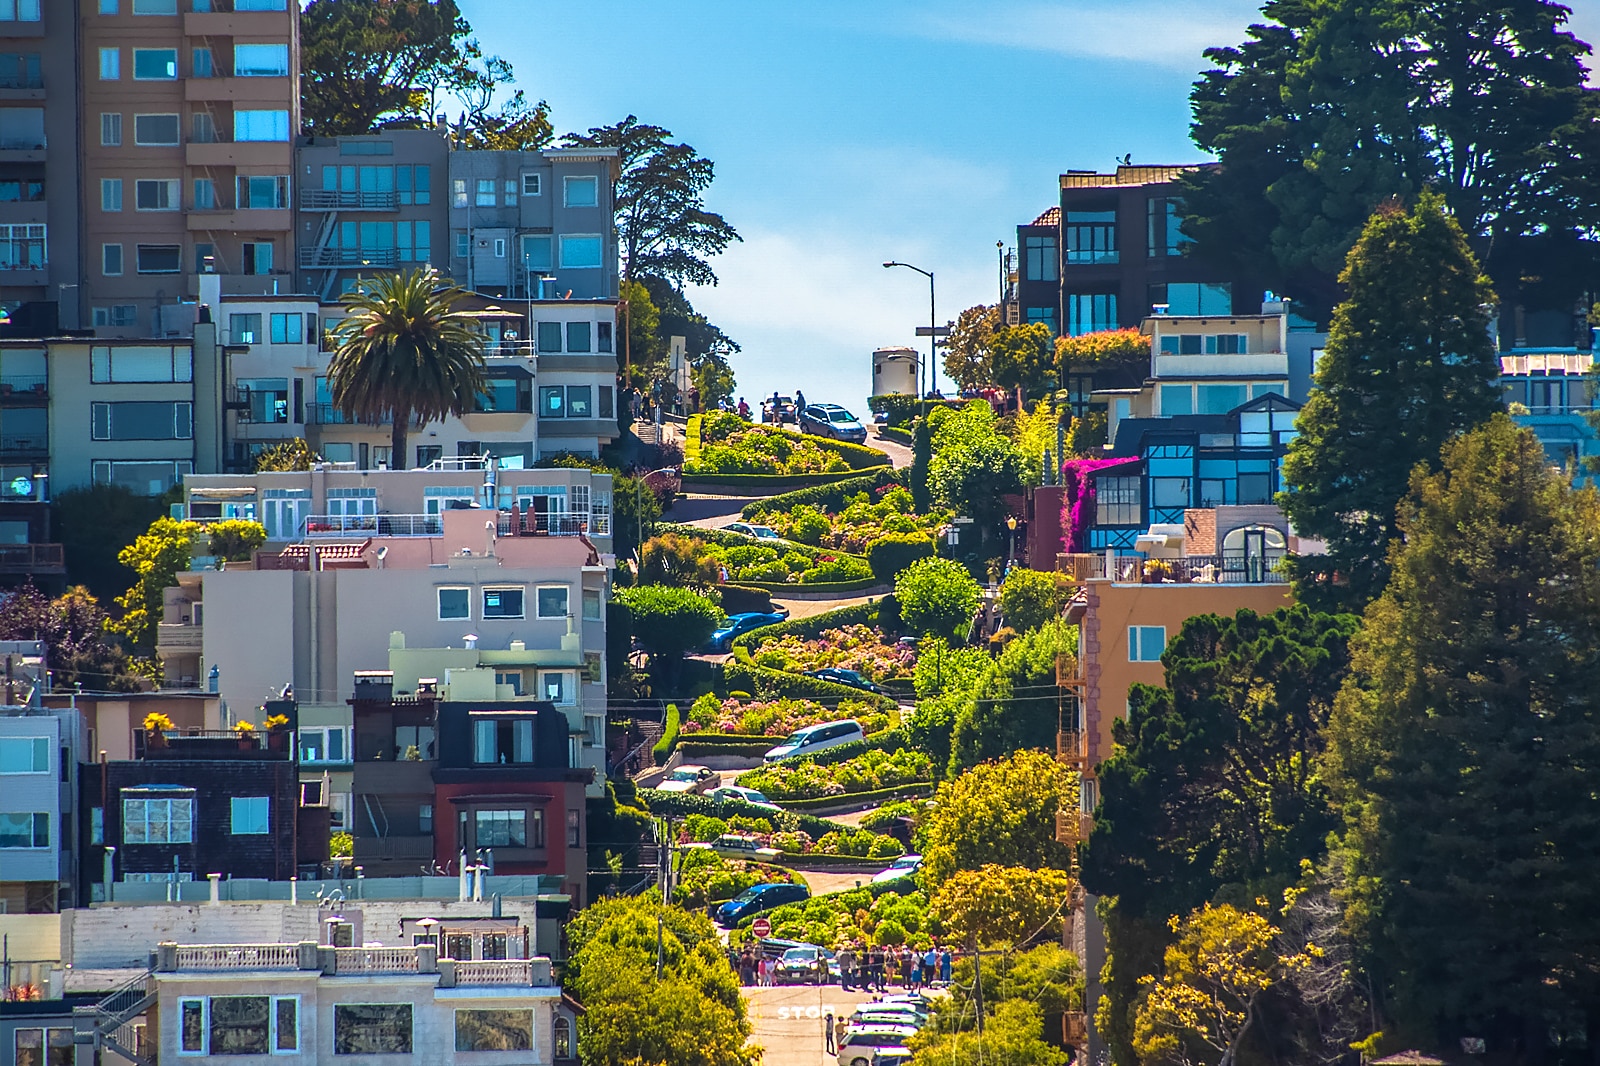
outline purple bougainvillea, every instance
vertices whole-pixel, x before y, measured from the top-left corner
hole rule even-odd
[[[1095,522],[1095,505],[1096,483],[1091,474],[1107,468],[1135,464],[1141,461],[1136,457],[1099,459],[1079,458],[1065,460],[1062,467],[1062,484],[1064,488],[1062,511],[1062,551],[1068,553],[1083,553],[1087,529]]]

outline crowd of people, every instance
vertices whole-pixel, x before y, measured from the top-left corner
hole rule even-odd
[[[834,959],[838,964],[840,984],[843,991],[855,990],[885,992],[892,986],[910,990],[948,985],[956,956],[949,946],[936,944],[921,950],[905,946],[871,945],[853,942],[842,945]],[[775,985],[779,958],[767,956],[759,942],[745,944],[731,959],[743,985],[765,987]]]
[[[645,390],[636,385],[624,393],[624,400],[633,422],[652,422],[660,426],[663,414],[684,417],[694,414],[706,413],[699,388],[691,384],[687,391],[679,390],[672,381],[657,377]],[[747,421],[751,418],[751,408],[742,396],[735,405],[730,397],[723,397],[714,404],[714,410],[736,414]]]

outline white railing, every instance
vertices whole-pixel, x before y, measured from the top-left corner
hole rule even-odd
[[[340,947],[335,949],[336,959],[336,972],[340,974],[361,973],[384,974],[412,974],[420,972],[418,955],[415,947],[382,947],[372,948]]]
[[[181,945],[176,948],[177,966],[178,971],[215,971],[271,969],[299,969],[298,945],[294,944],[265,944],[261,945]]]
[[[456,984],[460,986],[467,985],[490,985],[529,986],[534,984],[534,969],[532,960],[501,960],[459,961],[455,963]]]

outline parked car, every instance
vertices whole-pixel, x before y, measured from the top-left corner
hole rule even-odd
[[[909,1066],[914,1056],[909,1049],[902,1047],[882,1047],[875,1052],[872,1062],[872,1066]]]
[[[890,1009],[879,1004],[867,1003],[858,1008],[847,1023],[853,1028],[866,1028],[885,1025],[904,1025],[919,1029],[925,1026],[928,1017],[908,1008]]]
[[[837,667],[828,667],[804,672],[808,676],[879,694],[888,694],[887,690],[865,678],[856,671]]]
[[[875,875],[872,879],[872,884],[880,884],[914,876],[921,869],[923,862],[921,855],[906,854],[896,858],[888,868]]]
[[[882,1048],[903,1048],[917,1032],[915,1026],[885,1024],[849,1029],[838,1047],[837,1060],[839,1066],[870,1066],[877,1051]]]
[[[779,414],[777,422],[794,422],[796,418],[796,409],[793,397],[779,395],[775,397]],[[774,405],[774,397],[767,397],[761,404],[762,419],[764,423],[773,424],[775,420],[773,415]]]
[[[774,978],[777,984],[827,984],[831,979],[830,963],[833,953],[825,949],[810,945],[803,945],[787,949],[778,963]]]
[[[727,531],[741,534],[761,540],[780,541],[784,539],[774,530],[768,526],[735,521],[722,528]]]
[[[730,615],[724,625],[713,632],[708,647],[709,652],[722,653],[730,650],[732,641],[738,636],[763,626],[777,624],[787,619],[787,611],[747,612]]]
[[[810,898],[810,891],[803,885],[788,883],[765,883],[751,887],[725,903],[716,911],[715,920],[724,927],[730,927],[759,913],[790,903],[803,902]]]
[[[716,840],[708,842],[696,842],[688,844],[688,848],[708,849],[722,857],[760,861],[768,861],[778,858],[781,852],[777,849],[763,845],[757,837],[747,834],[730,833],[720,835]]]
[[[795,731],[780,744],[765,752],[764,761],[771,762],[794,756],[810,754],[855,741],[864,741],[865,735],[859,723],[854,720],[842,720],[809,726]]]
[[[812,404],[801,411],[798,418],[798,426],[801,433],[808,433],[854,443],[863,443],[867,436],[867,429],[850,411],[836,404]]]
[[[675,768],[658,787],[659,791],[694,794],[703,794],[719,784],[721,776],[715,771],[702,765],[684,764]]]
[[[738,801],[779,812],[782,808],[772,802],[760,791],[735,785],[723,785],[707,793],[708,797],[718,802],[731,801]]]

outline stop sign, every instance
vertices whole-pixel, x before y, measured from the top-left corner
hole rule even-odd
[[[770,935],[772,929],[770,921],[764,917],[760,917],[755,919],[752,925],[752,931],[756,937],[764,938]]]

